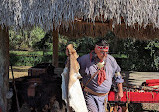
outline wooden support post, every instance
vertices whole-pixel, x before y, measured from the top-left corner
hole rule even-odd
[[[58,67],[58,41],[59,43],[58,36],[58,31],[56,30],[54,30],[52,34],[53,36],[53,53],[52,62],[53,66]]]
[[[2,112],[7,112],[7,103],[6,94],[8,90],[9,85],[8,81],[9,83],[9,75],[8,77],[9,71],[9,33],[7,28],[5,27],[2,29],[0,25],[0,107],[2,110]]]

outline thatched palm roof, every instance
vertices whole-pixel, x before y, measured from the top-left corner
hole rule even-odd
[[[142,29],[138,34],[141,36],[143,35],[147,35],[147,38],[148,36],[153,34],[157,35],[155,29],[158,33],[159,23],[159,0],[0,0],[0,23],[3,27],[3,25],[11,27],[13,26],[15,29],[24,28],[28,28],[33,25],[42,27],[45,30],[52,30],[54,27],[58,29],[61,27],[66,29],[66,31],[68,27],[73,27],[68,24],[72,24],[74,22],[75,18],[81,19],[82,26],[83,28],[83,20],[85,25],[85,21],[93,23],[91,24],[93,25],[89,27],[93,27],[94,23],[98,18],[98,21],[102,22],[107,23],[108,20],[112,20],[111,28],[109,23],[108,27],[110,28],[104,28],[104,30],[108,29],[112,30],[112,27],[116,33],[120,32],[121,34],[123,33],[118,30],[126,30],[122,32],[127,36],[135,36],[133,33],[139,29]],[[148,26],[148,30],[149,29],[149,24],[151,24],[151,30],[150,34],[148,34],[147,30],[143,30]],[[121,22],[121,17],[122,17],[124,21],[124,25],[119,25],[123,22]],[[101,27],[106,26],[102,24],[98,27]],[[100,34],[105,34],[103,33],[97,32]],[[135,26],[136,30],[133,30]],[[98,29],[97,26],[94,28]],[[142,34],[145,33],[146,31],[146,34]],[[75,34],[78,36],[80,35]],[[132,30],[127,30],[130,29]],[[83,31],[85,30],[80,30]],[[155,37],[157,36],[152,36]]]
[[[65,27],[60,27],[60,34],[62,34],[69,37],[76,38],[83,37],[83,36],[100,37],[104,37],[109,31],[113,31],[117,37],[124,38],[129,38],[127,37],[135,38],[143,40],[148,39],[152,39],[159,38],[159,29],[157,28],[153,28],[153,26],[152,25],[148,25],[144,28],[142,25],[141,28],[138,24],[134,24],[134,26],[126,26],[125,23],[123,23],[119,25],[115,25],[114,29],[109,22],[105,23],[96,22],[95,24],[91,23],[83,22],[85,21],[79,22],[75,21],[73,24],[73,25],[74,26],[70,25],[67,30]]]

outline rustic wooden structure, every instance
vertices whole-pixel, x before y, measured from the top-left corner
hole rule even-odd
[[[46,67],[46,73],[41,73],[38,75],[33,73],[32,76],[27,76],[15,79],[15,84],[18,91],[17,92],[19,104],[20,109],[21,107],[21,112],[26,111],[24,112],[28,112],[26,110],[28,107],[29,111],[31,111],[31,107],[33,112],[45,112],[49,111],[54,112],[64,112],[65,106],[63,101],[62,100],[62,92],[61,85],[62,81],[60,77],[56,75],[52,69],[53,66],[45,64],[42,64],[34,67]],[[17,108],[16,99],[15,93],[12,98],[12,102],[10,112],[17,112]],[[26,102],[27,104],[27,106],[23,106]]]
[[[86,36],[97,37],[104,37],[108,32],[113,31],[116,36],[120,38],[134,38],[142,40],[154,39],[159,38],[159,29],[157,28],[153,28],[153,25],[151,24],[147,25],[145,28],[142,26],[137,25],[139,24],[134,24],[134,26],[126,26],[125,22],[123,20],[120,25],[115,25],[113,29],[112,26],[112,20],[107,21],[102,23],[101,21],[97,21],[94,23],[87,22],[83,20],[80,21],[78,20],[74,21],[73,25],[73,27],[71,23],[68,28],[67,30],[65,27],[60,27],[59,33],[66,36],[73,38],[78,38]]]
[[[57,61],[58,57],[58,32],[65,35],[75,38],[75,37],[86,36],[93,36],[93,37],[105,35],[108,30],[114,31],[117,36],[122,37],[131,37],[141,39],[150,39],[159,38],[159,1],[157,0],[123,0],[1,0],[0,9],[0,24],[3,28],[0,28],[0,107],[2,107],[2,111],[4,112],[8,111],[5,109],[7,108],[5,94],[7,92],[8,78],[9,54],[8,40],[9,36],[7,28],[13,27],[15,30],[24,29],[28,29],[33,26],[38,26],[42,28],[46,31],[53,31],[53,47],[54,45],[53,64],[58,67]],[[56,29],[55,31],[52,29]]]

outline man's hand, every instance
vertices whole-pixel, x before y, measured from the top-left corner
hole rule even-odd
[[[119,101],[120,101],[123,96],[123,92],[118,92],[116,96],[116,100]]]
[[[116,86],[118,86],[118,92],[116,96],[116,100],[119,101],[120,101],[123,96],[123,92],[122,83],[120,83]]]

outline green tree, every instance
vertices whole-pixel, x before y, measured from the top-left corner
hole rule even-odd
[[[33,45],[38,41],[45,36],[45,32],[40,28],[38,27],[34,27],[29,31],[28,29],[27,31],[25,30],[14,31],[11,27],[11,30],[9,30],[10,38],[9,37],[10,45],[10,50],[31,50]]]

